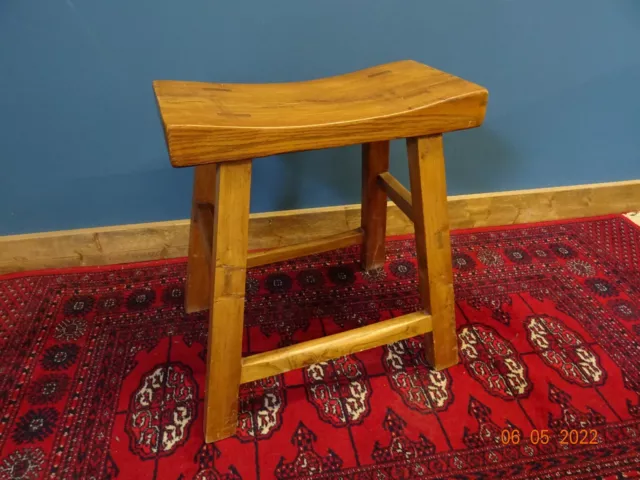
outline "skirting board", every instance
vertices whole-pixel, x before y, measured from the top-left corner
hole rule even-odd
[[[172,221],[17,235],[0,237],[0,273],[47,268],[112,264],[187,256],[189,220]],[[451,229],[506,225],[618,213],[640,210],[640,180],[481,194],[452,196],[448,198]],[[343,206],[253,214],[250,220],[250,249],[262,249],[294,244],[356,228],[360,222],[360,204]],[[389,204],[387,235],[411,233],[414,225],[395,205]]]

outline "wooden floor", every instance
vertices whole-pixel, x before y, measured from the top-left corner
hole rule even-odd
[[[640,226],[640,211],[636,211],[638,212],[631,212],[624,215],[636,224]]]

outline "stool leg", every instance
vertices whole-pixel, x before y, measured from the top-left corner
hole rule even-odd
[[[433,367],[438,371],[458,363],[453,280],[451,254],[442,135],[435,135],[426,137],[407,139],[410,179],[415,229],[415,235],[419,273],[419,288],[425,309],[432,314],[433,331],[425,335],[425,347],[427,358]]]
[[[362,267],[366,270],[371,270],[383,266],[385,262],[385,245],[387,202],[387,194],[377,181],[378,175],[389,170],[389,141],[384,141],[362,144],[362,191],[361,214],[361,226],[364,231],[364,239],[362,247]]]
[[[237,427],[238,399],[240,381],[245,288],[248,240],[249,207],[251,176],[251,160],[236,162],[223,163],[218,166],[217,194],[211,258],[210,320],[209,324],[205,394],[205,439],[207,444],[233,435]]]
[[[187,275],[185,294],[185,312],[190,313],[209,309],[210,272],[205,252],[206,247],[199,229],[197,211],[198,204],[206,203],[215,205],[217,170],[217,164],[209,164],[195,167],[189,240]]]

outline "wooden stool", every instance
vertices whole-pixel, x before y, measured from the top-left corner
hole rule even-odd
[[[428,360],[438,371],[458,362],[451,258],[442,133],[476,127],[483,122],[488,94],[484,88],[414,61],[400,61],[330,78],[287,84],[223,84],[157,80],[154,85],[173,167],[195,166],[185,308],[188,313],[210,308],[204,419],[207,443],[233,435],[236,431],[239,384],[256,380],[422,334]],[[414,222],[419,272],[419,287],[425,310],[306,342],[241,358],[246,268],[362,243],[362,268],[375,269],[384,265],[387,196]],[[252,158],[305,150],[342,146],[362,143],[362,219],[360,228],[312,242],[255,253],[247,253]],[[411,193],[389,173],[389,139],[407,138]]]

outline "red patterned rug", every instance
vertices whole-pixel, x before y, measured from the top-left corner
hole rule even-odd
[[[240,419],[236,436],[213,445],[203,444],[202,417],[206,314],[185,315],[182,308],[185,260],[110,267],[27,273],[0,277],[0,479],[279,479],[302,478],[384,479],[442,478],[489,479],[633,478],[639,473],[640,459],[640,230],[620,215],[569,222],[458,232],[452,237],[461,364],[439,373],[428,369],[418,339],[406,341],[242,386]],[[410,237],[389,240],[385,268],[367,275],[358,271],[358,247],[251,270],[247,282],[245,352],[259,352],[409,312],[419,309],[414,244]]]

